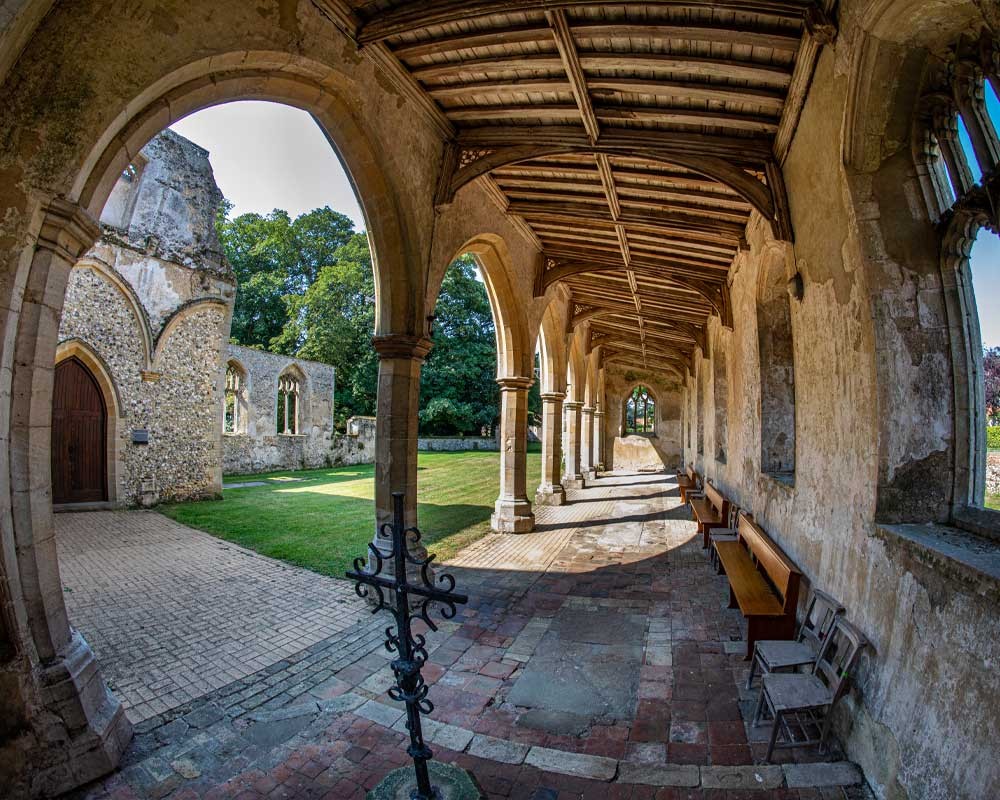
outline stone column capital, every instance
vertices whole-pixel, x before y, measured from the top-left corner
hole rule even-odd
[[[505,377],[501,378],[497,378],[496,381],[500,387],[501,391],[526,391],[532,386],[534,382],[533,378],[519,377]]]
[[[543,402],[556,402],[564,400],[565,396],[565,393],[557,392],[545,392],[540,395]]]
[[[433,341],[425,337],[416,336],[405,334],[390,334],[372,337],[372,344],[381,359],[407,359],[424,361],[433,346]]]
[[[594,412],[594,416],[603,418],[606,414],[606,412],[602,410],[595,410]]]
[[[100,236],[101,232],[100,224],[87,211],[77,204],[58,198],[52,198],[42,209],[43,213],[42,222],[37,239],[37,247],[48,250],[70,262],[74,262],[90,249]]]
[[[577,410],[583,407],[582,401],[568,400],[563,403],[564,409],[571,410]]]
[[[587,414],[592,414],[595,412],[595,408],[592,406],[583,405],[581,409],[582,413]]]

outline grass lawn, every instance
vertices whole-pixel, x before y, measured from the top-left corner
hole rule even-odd
[[[364,555],[374,527],[374,465],[356,466],[227,478],[227,482],[266,480],[266,486],[224,490],[224,499],[166,505],[159,510],[175,520],[267,555],[317,572],[340,577],[352,564],[353,558]],[[489,520],[499,487],[499,452],[470,452],[418,454],[418,521],[426,546],[442,560],[489,532]],[[537,444],[528,449],[528,493],[532,495],[540,480],[541,462]]]
[[[986,507],[991,509],[1000,510],[1000,495],[987,495],[985,502]]]

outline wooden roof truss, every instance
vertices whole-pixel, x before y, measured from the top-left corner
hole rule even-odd
[[[746,247],[745,229],[754,211],[770,225],[774,237],[790,242],[792,234],[781,171],[821,47],[837,34],[830,16],[833,0],[652,0],[611,4],[544,0],[314,0],[315,4],[429,114],[448,142],[437,202],[444,206],[469,182],[482,181],[502,209],[542,248],[543,256],[534,289],[539,294],[558,281],[569,287],[578,309],[570,324],[588,323],[607,361],[677,370],[704,341],[707,318],[713,314],[733,324],[726,277],[736,252]]]

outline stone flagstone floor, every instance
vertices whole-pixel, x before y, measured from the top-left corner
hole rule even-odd
[[[609,475],[570,495],[570,505],[537,509],[537,531],[528,535],[494,535],[474,543],[448,565],[471,602],[436,633],[428,633],[430,660],[424,670],[435,706],[427,733],[437,757],[472,769],[489,798],[787,798],[868,798],[856,768],[833,754],[779,750],[777,764],[761,764],[767,730],[746,725],[756,693],[741,689],[746,673],[741,617],[727,608],[726,582],[711,570],[672,480],[663,475]],[[122,771],[77,794],[89,798],[360,797],[390,769],[404,763],[402,710],[384,694],[390,683],[389,656],[381,646],[384,620],[347,603],[343,617],[359,621],[197,699],[141,722]]]

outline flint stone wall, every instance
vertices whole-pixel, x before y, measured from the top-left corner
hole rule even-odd
[[[246,416],[240,432],[223,435],[223,473],[228,474],[246,474],[282,470],[318,468],[333,464],[334,426],[333,418],[334,404],[335,370],[331,365],[271,353],[253,348],[229,344],[227,361],[221,365],[223,377],[227,363],[236,363],[245,376]],[[288,370],[296,373],[300,381],[299,416],[299,433],[291,435],[277,433],[277,404],[278,378]],[[221,400],[218,413],[221,419]]]
[[[986,494],[990,495],[1000,495],[1000,452],[989,452],[987,458]]]
[[[215,183],[207,151],[168,130],[153,139],[139,154],[136,171],[118,181],[102,217],[102,237],[71,271],[60,328],[57,361],[74,356],[83,361],[102,384],[108,413],[108,500],[117,506],[132,506],[219,496],[221,492],[221,385],[218,366],[228,337],[235,292],[233,276],[222,256],[213,221],[221,194]],[[133,443],[133,430],[148,433],[148,444]]]

